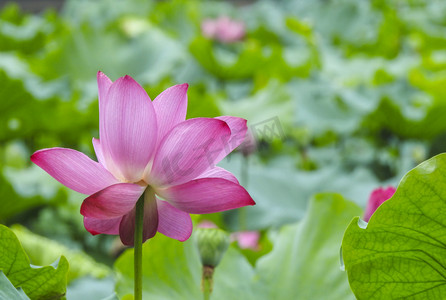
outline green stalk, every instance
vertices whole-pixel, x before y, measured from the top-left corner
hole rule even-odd
[[[243,187],[247,188],[248,182],[248,169],[249,165],[248,156],[243,155],[242,157],[241,172],[241,178],[240,182]],[[242,207],[238,209],[239,219],[239,227],[241,231],[243,231],[247,229],[246,218],[247,220],[246,207]]]
[[[206,300],[210,300],[210,296],[212,292],[213,286],[213,277],[214,267],[205,265],[203,266],[202,283],[203,299]]]
[[[210,293],[211,295],[210,288],[210,284],[208,280],[206,280],[205,284],[204,282],[203,298],[205,300],[210,300]]]
[[[144,208],[144,192],[139,199],[136,205],[135,222],[134,245],[134,300],[142,300],[142,258],[143,230]]]

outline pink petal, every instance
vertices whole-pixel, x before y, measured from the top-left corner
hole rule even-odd
[[[102,150],[100,143],[101,142],[97,139],[93,138],[92,142],[97,159],[99,163],[105,167],[106,166],[105,161]]]
[[[183,211],[194,214],[202,214],[213,213],[241,207],[248,205],[254,205],[255,203],[245,189],[238,184],[221,178],[203,178],[190,181],[183,184],[163,189],[156,190],[157,194],[164,198],[177,208]]]
[[[220,178],[228,180],[237,184],[239,184],[238,180],[237,179],[233,174],[226,170],[220,167],[214,167],[210,169],[203,173],[195,179],[204,178]]]
[[[186,241],[191,235],[193,227],[191,218],[189,214],[178,209],[169,204],[168,202],[157,199],[158,214],[159,220],[158,231],[163,234],[171,238],[176,239],[180,241]]]
[[[152,237],[156,234],[158,227],[158,219],[157,202],[154,198],[153,194],[145,193],[144,214],[143,242]],[[135,216],[135,207],[127,214],[122,218],[119,229],[119,233],[121,240],[122,244],[129,246],[134,246]]]
[[[247,120],[241,118],[228,116],[222,116],[215,118],[223,121],[227,123],[231,131],[231,135],[229,141],[224,146],[222,150],[219,154],[215,160],[215,164],[219,162],[236,148],[244,141],[248,129],[247,126]]]
[[[221,120],[205,118],[196,118],[187,120],[179,124],[172,129],[163,140],[160,145],[155,156],[152,169],[145,181],[154,186],[177,185],[188,181],[198,176],[215,164],[215,159],[222,151],[230,136],[230,130],[227,124]]]
[[[101,234],[118,235],[119,233],[119,225],[121,221],[122,217],[115,218],[109,219],[99,219],[87,217],[84,217],[84,225],[87,231],[91,233],[93,235]]]
[[[158,145],[164,136],[176,125],[181,122],[185,121],[186,117],[187,107],[187,94],[188,84],[182,84],[180,85],[176,85],[167,89],[157,96],[153,102],[153,106],[156,113],[157,118],[158,132]]]
[[[99,114],[99,134],[101,139],[105,138],[105,105],[108,101],[108,92],[110,88],[113,83],[105,74],[98,70],[97,76],[98,90]],[[104,152],[98,140],[97,144],[93,139],[93,144],[98,161],[112,173],[115,177],[123,179],[123,177],[121,173],[112,159],[109,152],[107,151]]]
[[[99,112],[99,123],[100,137],[104,136],[104,122],[103,118],[104,114],[104,106],[108,98],[107,97],[108,91],[111,86],[113,82],[103,73],[100,71],[98,71],[97,76],[98,90]]]
[[[367,223],[368,222],[370,218],[379,206],[386,201],[391,198],[396,191],[395,187],[390,186],[387,188],[378,188],[373,191],[370,196],[367,205],[364,215],[364,219]]]
[[[98,219],[107,219],[121,217],[131,211],[144,191],[145,187],[136,184],[126,183],[120,183],[118,184],[112,185],[90,196],[83,201],[80,212],[84,217],[92,217]]]
[[[113,82],[102,72],[100,71],[99,70],[97,74],[98,92],[98,99],[100,103],[104,103],[105,100],[106,102],[106,97],[107,93]]]
[[[153,153],[156,145],[157,129],[157,122],[156,115],[151,100],[143,88],[129,76],[125,76],[120,78],[113,83],[108,91],[107,100],[105,101],[102,113],[102,119],[104,130],[101,140],[102,149],[107,166],[107,168],[113,172],[117,170],[120,174],[115,174],[121,181],[137,182],[142,179],[142,174]]]
[[[92,194],[118,182],[101,164],[94,161],[84,154],[73,149],[61,148],[51,148],[37,151],[30,157],[32,161],[61,183],[71,189],[84,194]]]

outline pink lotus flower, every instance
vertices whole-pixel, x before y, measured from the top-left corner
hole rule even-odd
[[[152,102],[143,88],[129,76],[121,77],[113,83],[104,73],[98,72],[99,104],[99,130],[100,140],[93,138],[93,146],[99,162],[94,161],[82,153],[75,150],[64,148],[41,149],[31,156],[31,160],[60,182],[69,188],[89,196],[84,200],[81,207],[85,228],[94,235],[99,233],[115,235],[119,234],[122,242],[126,245],[134,245],[135,204],[144,192],[144,220],[143,237],[144,241],[154,236],[158,231],[167,236],[182,241],[188,240],[192,231],[192,222],[189,214],[203,214],[217,212],[255,204],[245,189],[240,185],[233,174],[215,165],[241,143],[246,133],[246,120],[234,117],[200,118],[185,120],[187,107],[187,84],[173,86],[162,93]]]
[[[390,186],[389,187],[385,189],[383,188],[379,188],[374,190],[371,194],[365,211],[364,218],[365,222],[366,221],[367,223],[372,215],[381,204],[392,197],[396,190],[394,187]]]
[[[230,43],[238,41],[244,38],[245,34],[245,25],[243,22],[232,20],[226,16],[222,16],[217,19],[205,19],[201,25],[202,33],[206,38],[216,39],[221,42],[226,43]]]

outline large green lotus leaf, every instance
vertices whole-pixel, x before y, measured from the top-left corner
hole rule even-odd
[[[116,295],[114,291],[115,281],[112,276],[102,279],[98,279],[88,276],[77,279],[70,283],[67,287],[67,299],[72,300],[119,300]]]
[[[11,228],[20,240],[23,247],[34,265],[47,265],[54,261],[63,254],[71,263],[71,264],[68,274],[68,282],[76,278],[88,275],[98,278],[103,278],[110,274],[111,270],[106,266],[95,261],[85,253],[79,250],[70,249],[63,245],[57,242],[33,233],[20,225],[13,225]]]
[[[182,243],[159,234],[148,242],[143,245],[143,297],[149,299],[199,299],[203,297],[201,290],[201,265],[196,247],[194,243],[194,237]],[[214,277],[214,290],[212,294],[212,299],[261,299],[261,294],[257,293],[252,282],[254,274],[253,268],[242,254],[230,247],[221,262],[215,270]],[[129,249],[115,262],[115,267],[119,275],[117,280],[116,291],[120,298],[133,293],[133,249]]]
[[[3,272],[4,271],[0,271],[0,299],[21,300],[28,300],[30,299],[26,295],[21,288],[16,289],[14,286],[8,279]]]
[[[341,195],[325,193],[314,196],[303,220],[297,224],[283,227],[275,241],[272,252],[259,259],[257,267],[257,272],[264,284],[269,287],[267,299],[354,299],[348,284],[346,273],[340,269],[339,250],[344,229],[353,216],[362,215],[362,210],[355,204],[346,200]]]
[[[26,294],[32,299],[65,299],[68,267],[69,268],[68,262],[64,256],[61,256],[58,262],[50,266],[38,267],[31,265],[27,256],[14,233],[6,226],[0,224],[0,268],[16,288],[21,287]]]
[[[365,228],[359,218],[353,219],[345,232],[342,245],[342,252],[351,287],[358,299],[442,299],[446,293],[446,225],[444,217],[446,213],[446,154],[441,154],[424,162],[406,174],[393,197],[378,208]]]

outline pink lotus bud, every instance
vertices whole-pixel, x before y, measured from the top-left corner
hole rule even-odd
[[[365,211],[364,218],[365,221],[368,222],[370,218],[377,208],[384,202],[392,197],[396,190],[394,187],[390,186],[389,187],[385,189],[383,188],[379,188],[374,190],[371,194]]]

